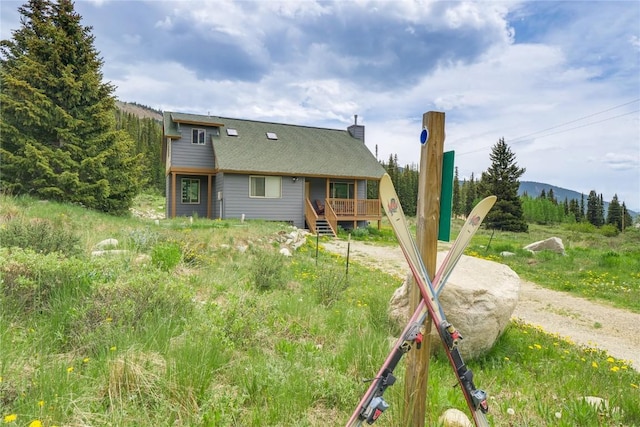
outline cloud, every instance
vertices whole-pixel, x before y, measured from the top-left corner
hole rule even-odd
[[[202,0],[194,1],[131,1],[75,2],[84,24],[92,26],[96,45],[104,60],[104,76],[116,85],[118,98],[162,109],[346,129],[356,113],[366,128],[367,147],[377,148],[380,160],[397,153],[401,165],[419,162],[418,138],[425,111],[446,112],[446,150],[455,150],[461,176],[478,175],[488,167],[490,149],[503,136],[515,152],[519,165],[528,169],[523,179],[542,181],[567,188],[582,189],[616,193],[632,208],[640,209],[640,180],[638,176],[640,67],[640,3],[623,1],[585,2],[548,1],[466,2],[352,0],[348,1],[256,1]],[[1,31],[4,39],[20,24],[16,10],[22,3],[1,1]]]
[[[637,152],[636,155],[627,154],[619,153],[615,153],[607,152],[601,162],[611,169],[616,170],[633,170],[640,171],[640,157]]]

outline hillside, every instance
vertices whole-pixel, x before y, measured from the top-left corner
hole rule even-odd
[[[116,101],[116,106],[123,111],[134,115],[140,118],[151,118],[156,120],[161,123],[162,119],[162,111],[152,109],[152,108],[135,103]]]
[[[549,184],[532,181],[520,181],[520,186],[517,194],[521,196],[525,193],[532,197],[538,197],[543,189],[547,194],[552,188],[555,198],[562,203],[565,199],[570,200],[581,200],[584,195],[585,205],[589,194],[584,194],[571,190]],[[638,213],[629,209],[629,212],[633,218],[638,217]],[[609,205],[609,201],[604,201],[605,213],[607,210]]]

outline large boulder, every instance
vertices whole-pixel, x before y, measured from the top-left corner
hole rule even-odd
[[[518,301],[520,286],[520,280],[517,274],[506,265],[463,255],[450,277],[439,297],[448,321],[456,327],[463,337],[459,345],[460,351],[464,358],[471,358],[479,356],[491,349],[508,324]],[[409,291],[412,281],[406,279],[402,286],[396,290],[390,301],[389,316],[404,328],[409,318]],[[440,347],[440,341],[436,329],[432,327],[432,347],[434,351]],[[438,253],[438,266],[443,260],[447,253]]]
[[[546,250],[565,255],[565,249],[563,243],[561,239],[557,237],[552,237],[547,239],[540,241],[532,243],[524,247],[523,249],[533,252],[537,252]]]

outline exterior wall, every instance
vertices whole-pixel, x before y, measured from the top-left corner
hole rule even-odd
[[[366,199],[367,197],[367,181],[365,180],[358,180],[357,183],[357,198],[360,199]]]
[[[171,141],[171,163],[172,167],[184,167],[205,168],[214,169],[214,157],[212,145],[212,133],[218,129],[201,126],[180,124],[180,130],[181,138]],[[192,131],[194,128],[201,129],[205,129],[205,141],[204,145],[196,144],[192,143]]]
[[[225,174],[222,187],[223,207],[223,219],[241,218],[244,213],[246,219],[259,219],[290,222],[297,227],[304,228],[304,180],[300,179],[295,183],[290,177],[282,177],[281,198],[274,199],[264,198],[249,198],[249,175]],[[222,181],[219,175],[218,180]]]
[[[197,216],[200,218],[207,218],[207,190],[208,180],[206,176],[181,175],[179,173],[176,177],[176,216]],[[200,203],[196,204],[183,204],[181,194],[181,178],[199,179],[200,183]],[[168,200],[170,197],[170,193],[168,193]]]
[[[225,218],[224,211],[224,200],[223,187],[225,178],[225,174],[221,173],[215,176],[213,184],[212,201],[212,219],[219,219]],[[222,200],[218,200],[219,193],[222,197]]]
[[[310,182],[310,189],[309,200],[311,201],[312,205],[316,199],[324,202],[326,195],[326,179],[322,178],[306,178],[306,182]]]

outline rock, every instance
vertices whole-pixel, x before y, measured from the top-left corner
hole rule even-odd
[[[129,250],[98,250],[96,251],[92,251],[91,254],[93,256],[98,256],[117,255],[125,255],[129,254]]]
[[[287,248],[281,248],[279,252],[279,253],[283,255],[283,256],[290,257],[292,256],[291,251]]]
[[[518,301],[520,286],[520,280],[516,273],[507,266],[494,262],[463,255],[440,295],[440,299],[448,321],[456,327],[463,337],[459,347],[462,358],[472,358],[482,355],[491,349],[508,324]],[[404,328],[410,315],[408,308],[409,285],[406,280],[401,287],[397,289],[391,299],[389,311],[389,317]],[[436,330],[432,327],[432,349],[435,350],[440,347],[440,340]],[[444,258],[447,253],[438,253],[438,265]]]
[[[507,251],[504,251],[499,254],[503,257],[508,257],[515,256],[515,253]]]
[[[524,250],[528,250],[532,252],[537,252],[546,250],[565,255],[565,249],[563,243],[561,239],[557,237],[552,237],[545,240],[532,243],[528,245],[523,248]]]
[[[598,413],[607,415],[608,414],[613,414],[620,415],[622,410],[618,407],[614,407],[610,409],[608,400],[604,399],[600,397],[592,396],[586,396],[579,399],[585,402],[592,406]]]
[[[111,238],[103,240],[95,245],[95,249],[99,250],[103,250],[107,248],[114,248],[118,246],[119,245],[119,241],[118,240],[113,238]]]
[[[466,415],[465,413],[457,409],[452,408],[447,410],[439,417],[439,424],[445,427],[473,427],[472,423]]]

